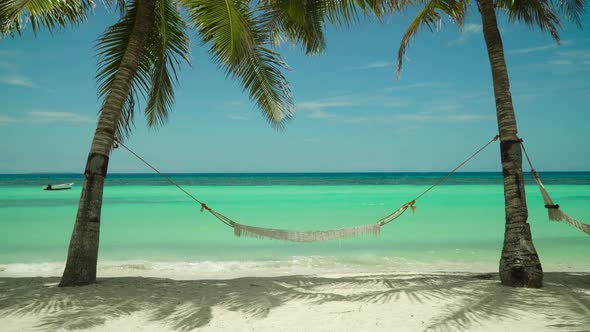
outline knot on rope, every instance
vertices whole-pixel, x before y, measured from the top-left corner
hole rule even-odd
[[[415,204],[415,200],[411,200],[413,201],[406,203],[406,206],[413,212],[415,212],[416,208]]]
[[[550,209],[559,209],[559,204],[555,204],[551,205],[549,204],[544,205],[545,208]]]
[[[116,137],[114,137],[113,149],[117,149],[119,146],[119,144],[120,140]]]
[[[211,211],[211,210],[205,203],[201,203],[201,207],[200,212],[203,212],[204,210]]]

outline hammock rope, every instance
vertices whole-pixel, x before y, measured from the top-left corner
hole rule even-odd
[[[200,211],[202,212],[207,211],[213,216],[221,222],[234,229],[234,235],[238,237],[268,238],[287,241],[298,242],[309,242],[322,241],[366,235],[379,235],[381,227],[400,217],[409,209],[413,212],[416,208],[415,205],[416,201],[434,188],[442,183],[463,166],[474,158],[491,144],[499,139],[499,135],[495,135],[490,141],[485,144],[443,177],[439,178],[436,182],[413,199],[407,202],[391,213],[375,222],[370,224],[352,227],[328,230],[318,230],[296,231],[289,230],[257,227],[241,224],[234,221],[222,214],[214,210],[190,193],[169,177],[160,171],[116,138],[114,148],[121,146],[170,183],[176,187],[201,206]]]
[[[565,222],[571,226],[576,228],[583,232],[590,235],[590,225],[581,222],[569,216],[561,210],[559,205],[555,203],[552,199],[541,181],[539,174],[533,166],[525,147],[522,139],[520,139],[520,144],[523,152],[526,158],[531,170],[531,176],[537,184],[540,190],[546,209],[547,207],[549,219],[552,221],[558,221]]]

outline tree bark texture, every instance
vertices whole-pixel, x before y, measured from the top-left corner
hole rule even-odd
[[[83,185],[76,219],[70,242],[66,265],[59,287],[74,286],[90,284],[96,282],[96,277],[99,241],[101,211],[104,183],[107,172],[110,152],[114,142],[114,135],[121,116],[121,111],[131,88],[138,68],[138,63],[154,20],[155,0],[137,0],[137,9],[133,29],[119,68],[112,83],[112,89],[107,95],[100,114],[84,173],[85,179]]]
[[[492,72],[496,109],[500,139],[500,147],[504,184],[505,208],[505,235],[500,262],[500,275],[501,283],[508,286],[542,288],[543,280],[542,267],[532,240],[530,226],[527,221],[528,216],[522,168],[522,155],[520,141],[517,135],[517,127],[510,90],[509,78],[505,61],[502,41],[497,24],[493,0],[478,0],[478,3],[483,25],[483,31]]]

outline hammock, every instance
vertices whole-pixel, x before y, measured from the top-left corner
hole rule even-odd
[[[264,238],[295,242],[312,242],[346,238],[367,235],[379,235],[381,225],[378,223],[366,225],[347,228],[329,230],[307,231],[296,231],[249,226],[236,223],[234,226],[234,236],[239,237]]]
[[[569,216],[561,210],[559,205],[555,204],[542,183],[538,173],[534,168],[522,141],[521,142],[521,146],[527,160],[531,169],[531,174],[533,178],[537,184],[540,190],[546,209],[547,207],[549,219],[552,221],[560,221],[565,222],[570,225],[590,235],[590,225],[581,222]]]
[[[410,201],[402,206],[392,213],[371,224],[330,230],[312,230],[298,231],[258,227],[246,225],[235,222],[227,217],[213,210],[203,203],[201,203],[201,211],[207,210],[214,216],[221,221],[234,229],[234,235],[237,237],[246,237],[262,239],[263,238],[295,242],[313,242],[347,238],[369,235],[378,236],[381,231],[381,227],[399,217],[408,209],[415,210],[414,201]]]
[[[376,236],[380,234],[382,226],[398,218],[407,210],[415,210],[415,202],[420,198],[449,177],[493,142],[499,139],[499,135],[496,136],[461,163],[445,176],[441,178],[418,196],[412,200],[404,204],[393,212],[377,221],[366,225],[344,228],[328,230],[310,230],[298,231],[250,226],[238,223],[212,209],[192,195],[166,175],[162,173],[116,138],[114,148],[121,146],[140,160],[157,173],[201,205],[201,212],[206,210],[219,220],[228,226],[233,228],[235,237],[267,238],[295,242],[310,242],[330,240],[354,237],[368,235],[372,235]],[[559,205],[554,204],[544,187],[537,173],[534,169],[521,140],[520,143],[532,171],[535,180],[539,186],[545,202],[545,207],[548,208],[550,220],[559,221],[564,221],[582,231],[590,235],[590,225],[584,224],[568,216],[559,209]]]
[[[560,221],[565,222],[570,225],[590,235],[590,225],[581,222],[571,217],[566,214],[561,210],[559,205],[554,203],[554,202],[549,195],[541,181],[539,176],[536,170],[531,169],[532,176],[538,185],[544,200],[545,206],[548,210],[548,215],[550,220],[555,221]]]

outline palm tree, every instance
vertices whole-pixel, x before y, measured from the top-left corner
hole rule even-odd
[[[289,85],[281,71],[288,68],[282,57],[266,46],[283,40],[302,45],[308,54],[318,54],[326,47],[321,31],[325,17],[341,24],[347,24],[357,17],[357,7],[366,10],[372,7],[371,0],[337,0],[326,5],[320,3],[291,0],[258,0],[254,6],[247,0],[102,0],[109,6],[115,6],[122,13],[119,21],[105,31],[98,41],[97,48],[99,60],[97,79],[99,83],[98,94],[103,102],[84,173],[85,177],[76,220],[71,238],[66,266],[59,286],[85,285],[96,282],[96,273],[103,189],[111,151],[117,140],[125,140],[131,133],[135,113],[139,99],[146,99],[145,116],[149,126],[156,127],[166,123],[174,100],[174,87],[177,82],[176,72],[183,61],[187,63],[190,49],[187,31],[189,24],[195,28],[204,43],[208,45],[214,61],[224,68],[227,75],[238,80],[272,126],[280,127],[292,116],[294,109]],[[88,14],[95,6],[95,0],[4,0],[0,5],[0,32],[2,36],[20,34],[26,24],[30,23],[35,33],[43,28],[53,31],[84,23],[88,18]],[[181,14],[181,7],[187,13],[186,17]],[[322,15],[313,16],[314,11]]]
[[[508,286],[540,288],[543,283],[542,267],[533,243],[529,224],[527,222],[528,215],[523,177],[521,148],[510,90],[509,78],[505,61],[502,41],[496,18],[496,10],[505,12],[512,22],[523,22],[530,26],[535,26],[549,33],[558,44],[559,36],[558,30],[561,26],[554,4],[546,0],[476,0],[482,22],[483,32],[492,72],[494,93],[496,102],[496,113],[501,144],[500,149],[504,182],[505,210],[506,221],[504,242],[500,262],[500,273],[501,283]],[[427,26],[432,30],[436,28],[441,19],[440,13],[444,13],[461,26],[469,4],[469,0],[430,0],[419,2],[425,4],[410,25],[402,38],[398,54],[397,73],[399,77],[402,65],[402,60],[410,40],[422,26]],[[566,19],[573,20],[580,28],[586,0],[557,0],[557,5]],[[400,8],[407,4],[397,2],[393,8]]]
[[[130,135],[138,99],[146,98],[145,115],[149,126],[160,126],[167,120],[173,103],[177,69],[181,62],[188,62],[189,40],[187,33],[188,22],[194,26],[204,43],[210,45],[209,50],[214,60],[225,69],[227,75],[238,80],[272,125],[279,127],[292,115],[294,109],[289,85],[282,73],[287,67],[280,55],[266,47],[270,38],[266,28],[271,22],[270,16],[261,14],[246,1],[234,0],[111,0],[121,11],[121,17],[117,23],[107,29],[99,39],[97,47],[99,62],[97,77],[99,83],[98,94],[103,102],[84,173],[85,177],[75,224],[71,238],[66,266],[60,286],[86,285],[95,282],[103,189],[111,151],[117,139],[122,140]],[[89,12],[95,5],[92,0],[8,0],[0,4],[0,32],[5,36],[19,34],[26,23],[30,22],[35,32],[42,28],[52,31],[85,22]],[[274,33],[284,32],[287,39],[300,43],[305,34],[303,25],[300,29],[297,22],[292,21],[288,31],[277,25]],[[320,52],[322,45],[306,45],[308,53]],[[181,15],[180,6],[187,12],[187,18]],[[278,10],[271,16],[276,18]]]
[[[510,286],[529,287],[541,287],[543,278],[542,268],[531,237],[524,187],[520,139],[517,135],[517,129],[501,37],[496,20],[496,10],[505,12],[511,22],[521,22],[548,32],[559,44],[559,30],[561,23],[556,13],[556,6],[566,19],[573,21],[580,27],[587,0],[554,0],[555,4],[547,0],[476,0],[482,20],[483,31],[492,72],[498,125],[501,144],[500,149],[504,178],[505,212],[506,217],[505,238],[500,263],[500,275],[502,284]],[[469,5],[469,0],[368,0],[355,3],[366,13],[372,13],[378,18],[389,13],[399,12],[410,6],[418,4],[423,6],[403,36],[398,53],[397,76],[401,73],[402,60],[411,39],[423,25],[433,30],[437,29],[441,20],[441,13],[446,14],[461,27]],[[270,2],[288,9],[292,17],[302,17],[315,18],[318,22],[308,26],[307,37],[316,39],[311,45],[324,43],[322,31],[324,26],[323,15],[332,23],[346,25],[355,20],[355,11],[351,2],[335,0],[275,0]],[[332,10],[339,7],[338,11]]]

